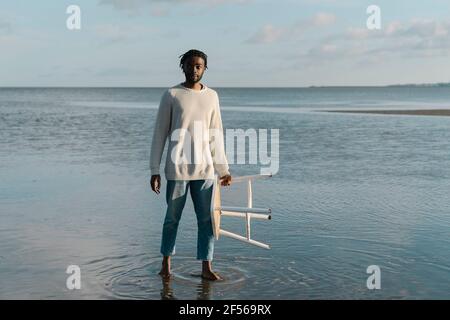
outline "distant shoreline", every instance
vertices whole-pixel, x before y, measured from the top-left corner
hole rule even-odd
[[[347,113],[360,113],[377,114],[381,114],[404,115],[413,115],[446,116],[450,116],[450,109],[419,109],[415,110],[322,110],[326,112]]]

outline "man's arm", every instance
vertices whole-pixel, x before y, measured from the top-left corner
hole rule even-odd
[[[223,127],[218,96],[217,97],[215,107],[213,111],[211,121],[210,128],[212,132],[212,137],[210,137],[210,141],[211,153],[213,161],[214,167],[222,181],[223,185],[231,185],[231,177],[228,163],[225,150],[223,131]]]
[[[161,98],[156,120],[155,123],[152,142],[151,146],[150,163],[150,167],[151,175],[160,175],[160,166],[161,160],[165,145],[167,137],[170,131],[171,117],[171,96],[169,91],[166,91]]]

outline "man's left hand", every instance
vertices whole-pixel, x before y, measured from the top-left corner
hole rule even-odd
[[[226,175],[220,178],[220,182],[222,186],[230,186],[231,184],[232,179],[231,175]]]

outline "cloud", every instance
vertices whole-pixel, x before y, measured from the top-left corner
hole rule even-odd
[[[307,19],[301,20],[287,27],[277,27],[270,24],[265,25],[253,35],[245,41],[246,43],[257,44],[263,44],[272,43],[284,40],[290,39],[294,39],[299,36],[305,33],[309,29],[316,27],[325,27],[333,24],[337,21],[335,15],[327,13],[321,12]]]
[[[257,44],[264,43],[272,43],[277,41],[286,36],[288,30],[284,28],[279,28],[275,27],[270,24],[263,26],[257,33],[250,37],[247,41],[249,43],[253,43]]]
[[[150,12],[151,16],[157,17],[161,17],[168,16],[169,14],[169,10],[165,8],[161,7],[153,7]]]
[[[326,13],[320,12],[322,13],[317,13],[310,21],[310,25],[317,26],[325,26],[329,25],[334,24],[336,20],[336,16],[332,14]]]
[[[440,56],[450,54],[450,39],[448,35],[450,34],[450,21],[439,21],[423,19],[415,19],[408,22],[395,21],[388,24],[386,28],[377,33],[370,33],[362,40],[371,44],[368,54],[380,53],[394,55],[399,55],[403,57],[434,56]]]
[[[10,55],[15,58],[19,55],[25,55],[36,48],[41,48],[43,45],[49,38],[48,34],[38,30],[23,28],[17,30],[15,21],[17,20],[15,16],[5,17],[0,15],[0,45],[2,57]]]
[[[99,5],[108,5],[118,10],[133,12],[137,12],[146,6],[159,5],[163,4],[168,5],[178,5],[183,4],[200,5],[205,6],[209,8],[214,7],[219,5],[230,4],[246,4],[251,2],[254,0],[99,0]]]
[[[133,26],[114,25],[110,24],[96,26],[94,30],[96,36],[102,40],[104,44],[129,43],[137,41],[143,37],[147,36],[153,33],[158,30],[157,29],[145,27]]]
[[[4,34],[3,35],[7,34],[11,34],[12,32],[12,27],[11,23],[5,20],[1,19],[0,20],[0,34]]]
[[[388,24],[380,30],[369,30],[366,28],[350,28],[342,33],[325,37],[305,53],[301,53],[298,57],[312,60],[322,60],[352,59],[359,58],[365,61],[385,61],[394,58],[444,57],[450,55],[450,21],[440,21],[421,19],[415,19],[408,22],[395,21]]]
[[[408,24],[402,23],[398,21],[389,24],[385,33],[387,35],[395,37],[405,37],[436,38],[445,37],[449,34],[450,26],[450,21],[438,21],[426,19],[414,19]]]
[[[129,41],[132,36],[132,34],[125,31],[123,27],[118,26],[109,24],[110,25],[100,25],[95,27],[95,33],[96,35],[104,40],[109,43],[124,42]]]
[[[138,0],[100,0],[99,3],[101,5],[110,5],[119,10],[133,10],[145,4],[148,1]]]
[[[110,69],[105,69],[94,74],[97,76],[102,77],[116,77],[135,76],[149,76],[147,75],[151,73],[147,70],[140,69],[118,68],[108,68]]]

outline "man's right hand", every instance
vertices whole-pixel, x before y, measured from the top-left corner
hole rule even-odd
[[[153,191],[158,194],[160,193],[161,182],[161,178],[159,174],[157,175],[153,175],[152,174],[150,183],[152,191]]]

